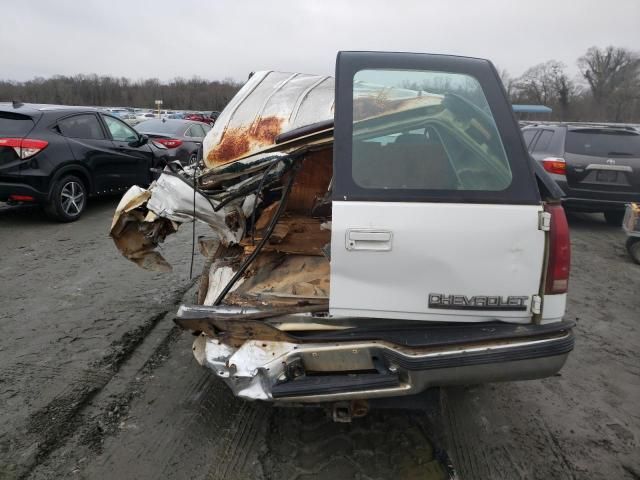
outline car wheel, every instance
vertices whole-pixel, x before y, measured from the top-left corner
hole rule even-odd
[[[50,201],[45,207],[45,211],[48,215],[56,220],[63,222],[71,222],[77,220],[81,215],[85,209],[87,201],[87,191],[82,180],[75,176],[70,175],[64,177],[57,181],[53,187]]]
[[[626,242],[626,248],[628,252],[632,258],[635,263],[640,264],[640,237],[629,237]]]
[[[614,211],[605,211],[604,214],[605,219],[608,224],[614,226],[621,227],[624,216],[624,211],[612,210]]]
[[[193,165],[197,160],[197,152],[195,152],[191,154],[189,158],[188,165]]]

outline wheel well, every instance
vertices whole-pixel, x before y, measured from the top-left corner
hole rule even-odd
[[[88,172],[84,169],[80,167],[72,167],[65,168],[56,173],[51,184],[51,189],[53,189],[53,185],[61,178],[67,175],[73,175],[77,177],[82,181],[84,186],[86,189],[88,194],[92,194],[92,184],[90,176]]]

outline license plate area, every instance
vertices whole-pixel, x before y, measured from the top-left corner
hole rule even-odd
[[[604,183],[617,183],[618,176],[618,172],[614,171],[604,170],[596,171],[596,181]]]

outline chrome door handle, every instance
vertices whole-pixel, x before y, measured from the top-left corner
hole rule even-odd
[[[346,249],[350,251],[355,250],[382,251],[390,251],[392,248],[392,243],[393,235],[391,231],[376,229],[347,229],[346,234]]]

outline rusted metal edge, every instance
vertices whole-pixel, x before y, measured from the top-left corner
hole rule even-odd
[[[220,315],[212,314],[207,318],[203,318],[198,315],[194,317],[183,316],[174,318],[174,322],[182,328],[196,332],[203,332],[209,336],[217,338],[224,343],[238,347],[248,340],[256,339],[270,341],[299,342],[300,340],[263,321],[267,319],[288,314],[321,312],[328,311],[328,303],[289,307],[238,315]]]

